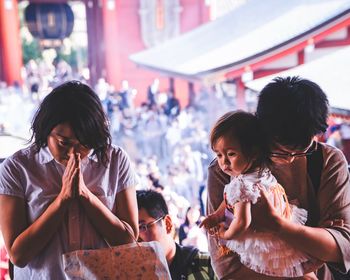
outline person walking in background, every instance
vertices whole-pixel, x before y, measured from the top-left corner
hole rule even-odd
[[[171,276],[173,280],[181,280],[185,279],[192,280],[213,280],[217,279],[211,266],[210,256],[206,253],[200,252],[197,248],[190,246],[182,246],[176,243],[173,238],[173,233],[174,227],[165,201],[162,195],[156,191],[148,190],[137,190],[137,200],[139,212],[139,223],[140,241],[159,241],[164,251],[168,263]]]
[[[325,131],[327,127],[328,105],[327,97],[320,87],[311,81],[297,77],[277,78],[263,88],[259,96],[256,114],[270,145],[270,157],[272,161],[271,171],[279,183],[283,186],[290,201],[297,199],[300,207],[308,210],[308,217],[306,225],[296,224],[278,214],[277,209],[266,198],[263,191],[260,201],[251,208],[253,230],[270,232],[278,236],[292,247],[326,263],[316,271],[318,279],[334,279],[330,274],[344,273],[350,269],[350,181],[345,158],[341,151],[326,144],[320,143],[315,143],[314,136]],[[209,235],[209,250],[212,260],[213,267],[220,279],[274,279],[257,273],[240,264],[238,255],[232,254],[222,257],[219,253],[215,237]],[[208,196],[207,211],[210,216],[220,206],[225,185],[230,182],[230,176],[224,173],[220,168],[217,159],[209,165],[208,184]],[[314,155],[321,155],[320,160],[310,157]],[[319,162],[319,176],[313,175],[318,168]]]
[[[199,249],[204,252],[207,252],[208,250],[207,238],[204,230],[199,227],[201,216],[199,206],[192,206],[187,209],[184,223],[181,224],[179,228],[179,241],[180,245],[193,246]]]
[[[72,81],[63,84],[54,89],[45,98],[37,111],[32,123],[32,136],[33,144],[9,157],[0,166],[0,225],[10,259],[14,265],[14,276],[16,280],[38,279],[65,280],[61,254],[80,249],[93,249],[134,242],[122,222],[126,222],[130,230],[138,237],[138,217],[135,186],[138,182],[137,177],[130,165],[129,156],[120,148],[112,145],[107,119],[98,96],[89,86],[76,81]]]

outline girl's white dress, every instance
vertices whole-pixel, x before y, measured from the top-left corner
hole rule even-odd
[[[232,240],[227,240],[225,245],[230,249],[238,254],[242,263],[249,268],[259,273],[267,275],[285,277],[296,277],[301,276],[309,272],[311,268],[315,267],[316,261],[304,253],[291,247],[277,236],[271,233],[261,232],[254,232],[249,230],[238,239]],[[224,196],[226,203],[229,208],[239,201],[245,201],[255,204],[260,196],[259,185],[266,189],[269,199],[277,208],[280,214],[296,223],[305,224],[307,217],[307,211],[296,206],[289,204],[284,191],[275,178],[267,168],[262,171],[258,171],[247,174],[243,174],[231,178],[231,182],[225,186],[224,192]]]

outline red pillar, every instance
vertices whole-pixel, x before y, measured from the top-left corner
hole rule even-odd
[[[20,31],[18,5],[16,0],[4,0],[0,2],[0,38],[0,53],[2,65],[2,77],[7,84],[12,85],[16,81],[22,83],[21,70],[23,64],[22,59],[22,51],[20,37],[19,33]]]
[[[305,63],[305,54],[304,49],[300,51],[297,53],[297,56],[298,60],[297,65],[300,65]]]
[[[236,103],[237,109],[244,110],[248,109],[247,108],[247,106],[245,98],[245,87],[241,77],[240,77],[236,79]]]
[[[121,67],[121,61],[119,60],[120,54],[120,44],[123,43],[119,40],[118,19],[118,9],[119,5],[117,5],[118,0],[103,0],[102,3],[104,42],[105,64],[107,81],[118,89],[121,83],[122,72]],[[129,27],[125,26],[124,28],[126,29]]]
[[[104,43],[103,31],[102,8],[100,2],[97,0],[90,0],[86,2],[86,18],[87,22],[88,42],[88,62],[90,73],[90,83],[93,87],[95,85],[99,78],[105,78],[106,74],[105,68]]]

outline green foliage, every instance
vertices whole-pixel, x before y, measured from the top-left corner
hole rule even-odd
[[[37,61],[40,59],[42,59],[42,55],[40,49],[39,43],[37,39],[33,39],[32,41],[29,41],[24,38],[22,38],[22,42],[23,62],[25,66],[27,64],[29,60],[33,59],[33,60]]]
[[[57,57],[54,59],[57,61],[63,60],[67,62],[72,68],[76,70],[82,67],[81,63],[85,64],[83,65],[84,67],[86,63],[87,65],[87,50],[84,48],[79,48],[77,49],[71,49],[71,52],[68,54],[64,54],[61,50],[57,50]]]
[[[77,69],[78,64],[77,61],[77,51],[74,49],[73,48],[69,54],[64,54],[62,51],[58,50],[57,51],[57,55],[55,59],[56,60],[58,61],[63,60],[67,62],[73,69]]]

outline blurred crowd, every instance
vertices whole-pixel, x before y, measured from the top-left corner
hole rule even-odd
[[[207,166],[214,157],[209,146],[208,137],[211,126],[217,118],[227,111],[235,109],[234,98],[231,91],[220,85],[209,88],[203,88],[195,94],[193,99],[187,107],[181,108],[175,93],[168,89],[161,90],[158,78],[145,90],[146,97],[143,103],[138,107],[134,102],[137,92],[126,80],[122,82],[120,89],[116,89],[101,78],[94,87],[101,100],[110,122],[113,143],[124,148],[130,156],[141,179],[140,189],[151,189],[161,192],[166,198],[170,213],[176,226],[174,238],[184,245],[193,245],[203,251],[207,251],[207,243],[205,234],[198,226],[204,214],[206,195],[206,186]],[[10,86],[0,82],[0,134],[10,134],[29,139],[30,131],[30,122],[39,102],[55,86],[67,80],[76,79],[87,82],[83,74],[74,74],[69,65],[63,61],[59,61],[52,67],[30,61],[24,71],[25,82],[23,86],[16,84]],[[330,125],[323,141],[342,150],[350,162],[350,122],[343,119],[338,119]],[[3,271],[6,254],[0,242],[1,254],[1,271]],[[2,273],[0,279],[5,279]]]

